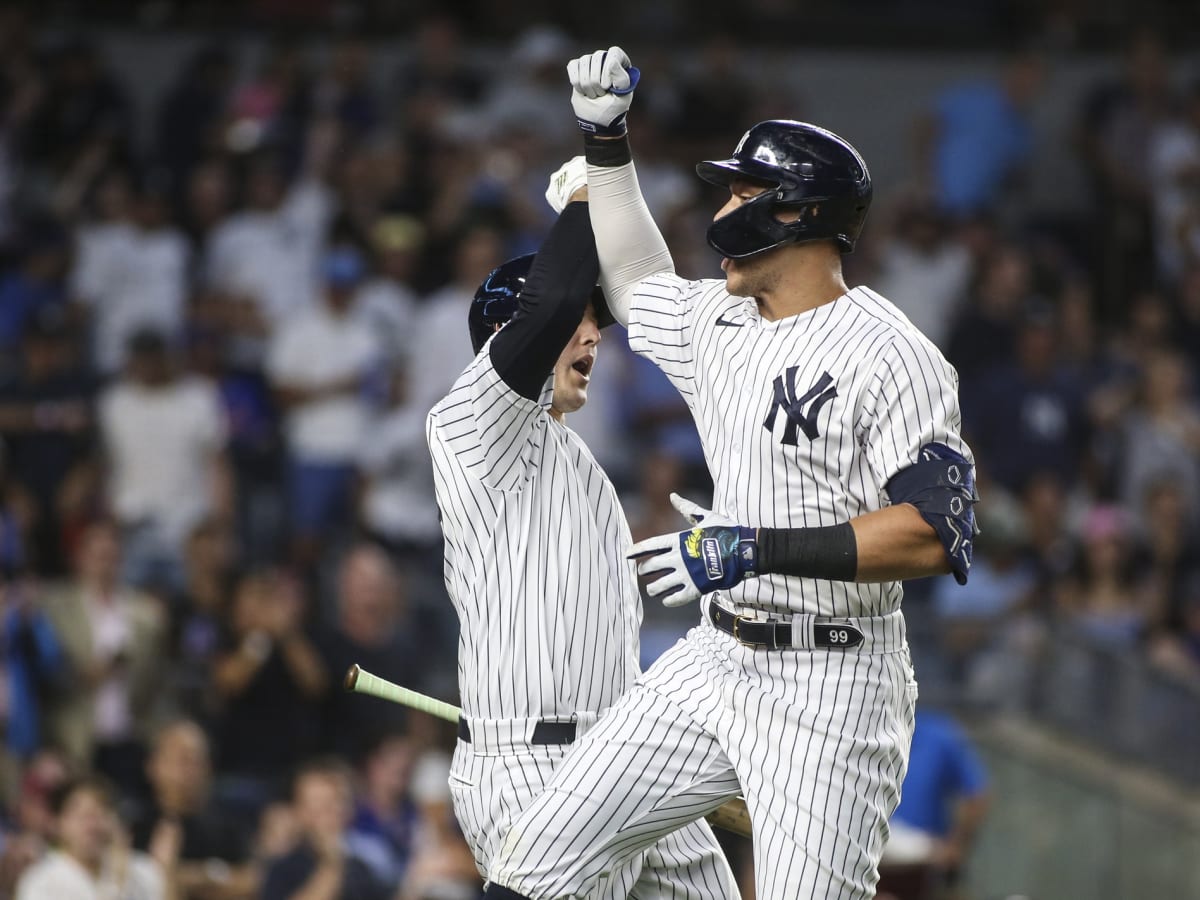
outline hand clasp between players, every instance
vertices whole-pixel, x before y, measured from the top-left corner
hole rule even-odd
[[[684,605],[710,592],[731,587],[757,574],[757,545],[755,529],[743,526],[673,493],[669,496],[672,504],[693,526],[689,530],[652,537],[634,544],[628,558],[638,560],[638,573],[643,576],[661,576],[647,585],[647,594],[669,607]]]

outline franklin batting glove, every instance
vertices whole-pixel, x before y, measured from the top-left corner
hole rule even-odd
[[[597,51],[570,61],[567,67],[568,76],[572,86],[572,104],[580,129],[586,133],[607,137],[618,137],[626,133],[625,119],[632,101],[632,94],[640,77],[640,70],[630,65],[629,57],[620,47],[614,46],[605,51]]]
[[[681,606],[713,591],[730,588],[743,580],[757,575],[757,545],[755,529],[739,525],[673,493],[670,501],[694,527],[686,531],[656,536],[639,542],[632,547],[628,558],[638,560],[638,573],[645,577],[661,576],[647,585],[647,595],[669,607]]]

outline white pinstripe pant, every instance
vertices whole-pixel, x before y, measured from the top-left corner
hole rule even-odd
[[[805,898],[867,900],[874,896],[878,862],[888,835],[887,820],[897,804],[911,741],[916,688],[907,648],[878,653],[848,650],[768,651],[746,648],[705,622],[660,658],[583,739],[557,770],[545,791],[513,822],[490,873],[494,881],[535,900],[580,896],[597,880],[683,821],[710,810],[743,790],[753,824],[756,891],[760,900]]]
[[[484,877],[513,820],[546,786],[559,764],[568,754],[572,745],[534,745],[512,742],[490,747],[479,739],[484,722],[469,719],[474,743],[457,742],[449,780],[455,813],[479,869]],[[623,900],[628,897],[646,900],[739,900],[734,874],[706,821],[688,821],[640,850],[626,854],[575,896],[598,900]]]

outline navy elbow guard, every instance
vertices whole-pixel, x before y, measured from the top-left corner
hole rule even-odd
[[[923,519],[933,527],[947,554],[953,575],[959,584],[966,584],[972,560],[973,539],[977,531],[973,507],[978,500],[973,465],[963,456],[941,443],[930,443],[921,448],[919,461],[893,476],[886,486],[892,504],[908,503],[916,507]]]

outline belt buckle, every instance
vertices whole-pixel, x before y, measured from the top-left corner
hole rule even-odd
[[[744,644],[745,642],[741,637],[739,631],[739,625],[742,617],[735,613],[733,616],[733,626],[732,631],[733,635],[737,641]]]

